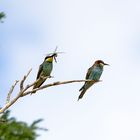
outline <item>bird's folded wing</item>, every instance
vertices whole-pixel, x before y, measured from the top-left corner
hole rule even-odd
[[[87,72],[86,77],[85,79],[89,79],[89,76],[92,70],[92,67],[90,67]]]
[[[35,79],[39,79],[41,73],[43,69],[43,62],[39,67],[38,73],[37,74],[37,78]]]

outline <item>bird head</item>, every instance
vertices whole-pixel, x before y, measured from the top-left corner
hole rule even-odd
[[[56,63],[57,62],[56,57],[59,55],[57,54],[63,53],[65,52],[57,52],[57,47],[58,49],[57,45],[53,53],[46,54],[48,55],[45,57],[45,61],[52,62],[53,62],[53,57]]]
[[[95,60],[95,64],[102,66],[108,65],[109,67],[109,64],[105,63],[101,60],[97,60],[96,62]]]
[[[53,55],[49,55],[45,57],[45,61],[49,62],[53,62],[53,57],[55,60],[56,61],[57,54],[51,54]]]
[[[54,53],[45,57],[45,61],[49,62],[53,62],[53,57],[56,63],[57,61],[56,62],[57,53]]]

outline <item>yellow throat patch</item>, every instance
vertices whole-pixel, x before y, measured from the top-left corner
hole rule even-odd
[[[52,62],[53,61],[53,57],[49,57],[49,59],[48,57],[46,61],[48,62]]]

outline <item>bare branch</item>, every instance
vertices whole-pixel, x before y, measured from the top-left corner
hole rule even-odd
[[[32,89],[31,91],[24,92],[22,95],[22,97],[32,93],[35,91],[37,91],[45,89],[52,86],[55,86],[67,84],[81,82],[86,82],[87,81],[97,83],[98,82],[102,82],[99,80],[100,81],[88,80],[69,80],[71,81],[66,81],[60,82],[60,81],[48,84],[40,87],[36,89]],[[35,94],[35,93],[34,92],[34,94]]]
[[[4,112],[6,110],[18,100],[21,96],[23,92],[23,86],[24,82],[29,75],[32,69],[30,69],[27,74],[27,75],[24,76],[20,83],[20,90],[16,97],[12,100],[10,101],[11,94],[12,94],[17,83],[17,82],[12,86],[10,92],[9,92],[7,97],[7,101],[6,105],[2,108],[0,110],[0,114]]]
[[[36,81],[31,84],[27,85],[23,90],[23,94],[20,96],[22,97],[25,91],[26,91],[30,88],[34,86],[40,79],[37,79]],[[42,77],[40,78],[46,80],[48,78],[54,78],[51,76],[45,76],[47,77]]]
[[[18,97],[16,97],[7,104],[2,108],[0,110],[0,114],[4,112],[6,110],[17,101],[20,97],[19,93],[17,96]]]
[[[14,84],[15,85],[12,85],[10,90],[7,96],[6,100],[6,104],[8,104],[10,101],[11,96],[15,87],[19,81],[17,79]]]
[[[14,89],[18,82],[17,80],[14,85],[11,88],[7,96],[6,105],[4,107],[0,108],[0,114],[2,113],[15,103],[16,103],[19,98],[26,96],[34,92],[35,91],[37,91],[45,89],[49,87],[60,85],[68,84],[72,83],[81,82],[87,82],[85,81],[96,83],[101,81],[87,80],[73,80],[65,81],[59,82],[61,81],[51,83],[40,87],[36,89],[32,89],[28,91],[28,89],[32,87],[37,83],[39,79],[32,83],[27,85],[24,88],[24,83],[27,78],[32,70],[33,69],[30,69],[27,74],[27,75],[24,76],[20,83],[20,90],[17,95],[14,99],[10,100],[11,94],[13,93]],[[46,79],[48,78],[51,78],[51,76],[47,77],[49,76],[45,77],[40,77]]]
[[[27,74],[28,75],[24,75],[24,76],[20,83],[20,90],[23,90],[24,86],[24,83],[27,78],[32,70],[33,69],[30,69]]]

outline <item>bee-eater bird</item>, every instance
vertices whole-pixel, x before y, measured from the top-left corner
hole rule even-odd
[[[47,78],[48,77],[49,77],[52,71],[53,67],[53,57],[55,60],[56,61],[55,57],[57,57],[57,54],[55,53],[50,56],[46,56],[43,63],[39,66],[39,70],[38,71],[36,81],[37,79],[37,81],[33,87],[33,89],[39,88],[45,81]],[[31,93],[33,93],[37,92],[35,91],[33,92]]]
[[[96,60],[98,61],[94,61],[96,62],[89,68],[87,72],[86,77],[85,79],[88,80],[94,80],[92,81],[86,81],[84,85],[83,85],[79,91],[81,91],[80,96],[79,94],[78,100],[81,99],[87,90],[88,89],[95,83],[98,82],[102,74],[104,65],[110,65],[105,63],[101,60]]]

